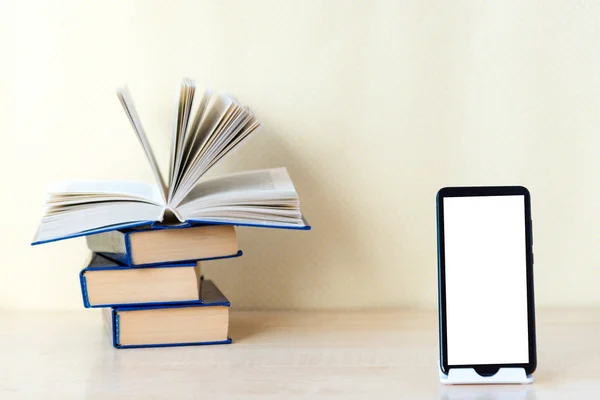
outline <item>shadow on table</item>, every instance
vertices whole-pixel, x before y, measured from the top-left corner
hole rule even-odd
[[[262,319],[252,318],[248,318],[246,312],[243,317],[239,314],[233,313],[230,318],[229,333],[229,337],[232,338],[234,343],[242,343],[254,337],[258,336],[267,329],[267,323]]]

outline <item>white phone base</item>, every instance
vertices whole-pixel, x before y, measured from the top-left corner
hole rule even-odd
[[[535,399],[535,394],[532,385],[521,384],[501,385],[440,385],[439,396],[440,400],[477,400],[531,400]]]
[[[475,384],[529,384],[533,382],[533,375],[527,375],[524,368],[500,368],[497,373],[491,376],[481,376],[473,368],[451,368],[447,375],[440,370],[439,372],[440,382],[446,385]]]

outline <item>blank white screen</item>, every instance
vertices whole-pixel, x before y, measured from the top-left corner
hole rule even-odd
[[[528,341],[526,255],[524,196],[511,196],[459,197],[444,198],[445,273],[446,299],[447,361],[449,365],[508,364],[529,362]]]

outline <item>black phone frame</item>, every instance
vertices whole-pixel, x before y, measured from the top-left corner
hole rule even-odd
[[[439,190],[436,197],[438,257],[438,300],[439,322],[440,366],[441,371],[446,374],[453,368],[473,368],[480,376],[492,376],[497,373],[500,368],[523,368],[528,376],[535,371],[537,364],[535,321],[533,264],[534,264],[533,241],[530,192],[524,186],[481,186],[479,187],[446,187]],[[528,335],[529,363],[499,364],[448,365],[447,358],[446,305],[445,296],[446,292],[445,275],[444,212],[443,199],[449,197],[503,196],[510,195],[524,195],[525,223],[527,292]]]

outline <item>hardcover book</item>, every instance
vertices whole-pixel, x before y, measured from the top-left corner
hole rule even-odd
[[[165,347],[170,346],[224,344],[231,343],[228,333],[229,323],[229,302],[212,281],[204,280],[202,287],[202,304],[140,307],[118,307],[103,310],[104,321],[115,348]]]
[[[173,227],[166,229],[146,229],[134,228],[108,232],[87,236],[86,240],[89,249],[106,257],[128,266],[136,266],[157,264],[169,262],[176,262],[202,260],[240,256],[242,252],[238,250],[235,227],[224,225],[208,225],[204,226],[182,227]]]
[[[208,91],[197,97],[194,81],[184,79],[180,88],[172,138],[171,155],[167,181],[162,175],[129,91],[126,87],[117,91],[118,97],[146,155],[157,184],[129,182],[64,182],[49,187],[41,222],[32,244],[37,244],[120,229],[159,223],[168,224],[199,223],[299,229],[311,229],[302,217],[298,195],[287,170],[282,168],[237,173],[208,180],[201,179],[213,166],[222,160],[259,128],[260,124],[251,111],[231,96]]]
[[[98,254],[92,254],[91,259],[88,264],[80,273],[80,279],[81,289],[84,306],[88,308],[122,306],[140,306],[182,303],[202,303],[201,288],[203,282],[200,262],[187,262],[167,264],[149,267],[129,267],[120,265]]]

